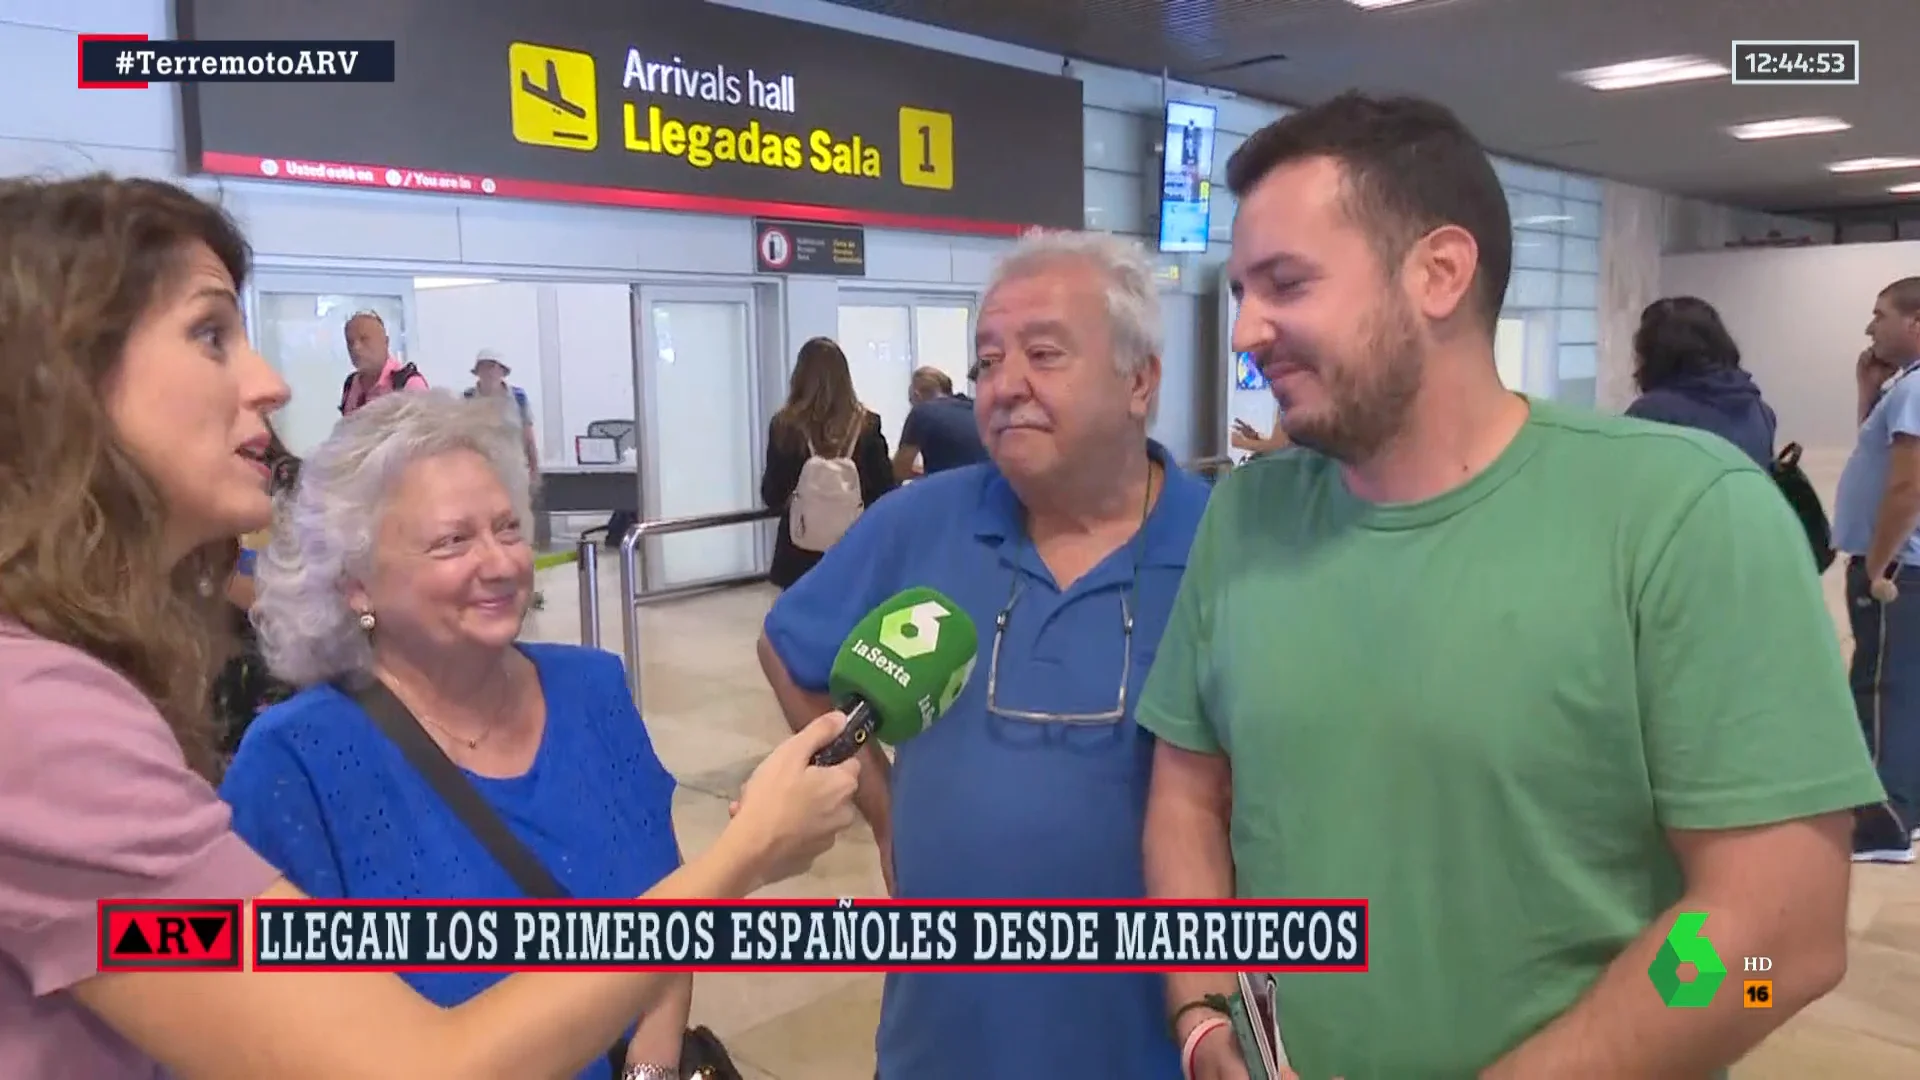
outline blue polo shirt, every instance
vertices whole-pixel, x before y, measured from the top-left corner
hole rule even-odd
[[[1149,444],[1167,479],[1142,533],[1062,592],[1026,537],[1021,503],[991,462],[933,474],[876,502],[814,568],[776,602],[765,622],[766,636],[799,687],[823,693],[836,650],[861,616],[904,588],[929,585],[964,607],[980,631],[980,657],[971,680],[948,714],[896,752],[892,797],[896,886],[901,898],[1124,898],[1144,895],[1141,841],[1153,741],[1132,715],[1166,623],[1210,489],[1172,463],[1162,446]],[[1157,974],[918,972],[888,975],[877,1042],[880,1080],[1057,1080],[1063,1076],[1113,1080],[1180,1080],[1178,1053],[1167,1032],[1164,984]],[[987,712],[987,684],[995,622],[1018,584],[1001,651],[996,703],[1000,710],[1088,715],[1112,710],[1120,701],[1123,666],[1123,594],[1129,594],[1134,621],[1124,721],[1093,726],[1011,720]]]
[[[951,395],[928,400],[913,407],[905,419],[900,438],[900,445],[916,447],[920,452],[924,473],[930,474],[986,461],[988,457],[976,422],[974,402],[964,395]]]
[[[1833,519],[1833,544],[1839,551],[1852,555],[1866,555],[1887,485],[1895,436],[1920,437],[1920,360],[1904,368],[1869,412],[1859,430],[1857,444],[1845,465],[1836,490]],[[1911,566],[1920,566],[1920,533],[1908,537],[1895,554],[1896,562]]]

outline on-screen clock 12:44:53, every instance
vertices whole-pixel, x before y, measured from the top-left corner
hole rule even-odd
[[[1860,83],[1860,41],[1781,41],[1735,40],[1732,44],[1732,82],[1780,85],[1838,84],[1852,85]]]

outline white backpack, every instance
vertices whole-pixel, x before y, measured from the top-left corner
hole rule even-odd
[[[796,488],[789,505],[789,536],[796,548],[813,552],[824,552],[843,536],[864,509],[859,470],[852,457],[867,418],[862,413],[844,455],[833,457],[823,456],[808,439],[809,458],[803,465]]]

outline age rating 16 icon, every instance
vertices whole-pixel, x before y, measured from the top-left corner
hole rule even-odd
[[[1663,1003],[1672,1008],[1705,1008],[1711,1004],[1728,971],[1710,940],[1702,933],[1707,913],[1681,913],[1647,971]],[[1773,985],[1770,979],[1747,979],[1742,984],[1742,1003],[1744,1008],[1773,1008]],[[1772,971],[1771,958],[1751,955],[1743,959],[1744,972],[1751,973]],[[1691,980],[1681,978],[1683,966],[1691,964],[1693,971]]]

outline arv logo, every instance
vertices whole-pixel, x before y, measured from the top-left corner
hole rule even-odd
[[[924,601],[912,607],[892,612],[883,617],[879,629],[878,644],[901,659],[908,660],[932,653],[938,647],[940,621],[952,614],[944,605],[936,601]]]
[[[1648,973],[1664,1004],[1670,1008],[1704,1008],[1710,1005],[1719,986],[1726,976],[1727,970],[1710,941],[1700,932],[1707,918],[1707,913],[1682,913],[1677,916],[1674,927],[1649,966]],[[1689,982],[1679,979],[1679,968],[1684,963],[1694,964],[1694,978]]]

